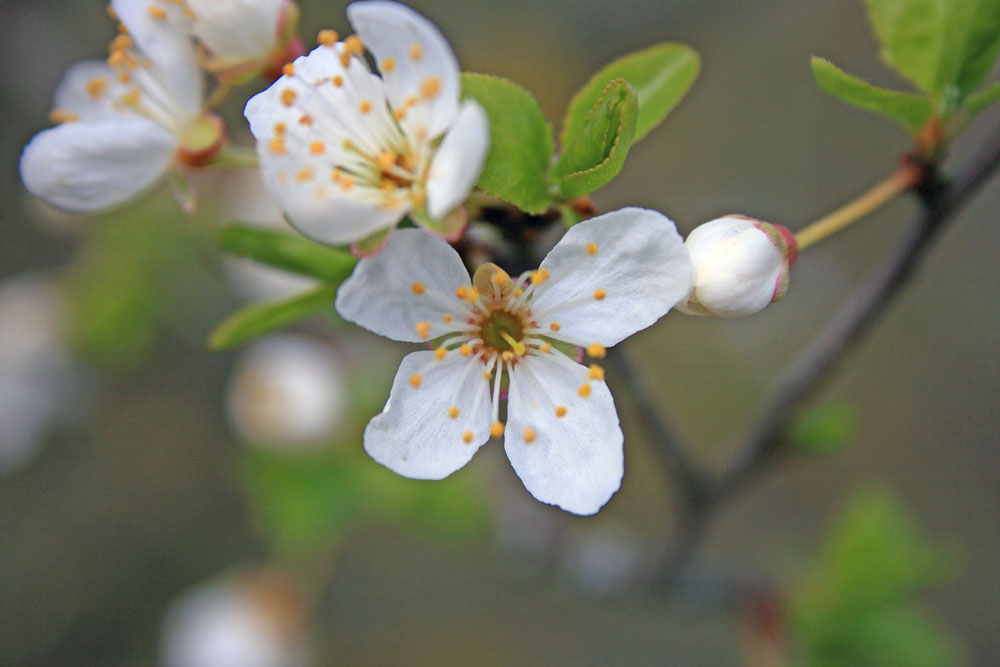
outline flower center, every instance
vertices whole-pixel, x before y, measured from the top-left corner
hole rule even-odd
[[[480,337],[483,341],[484,345],[498,352],[510,351],[520,354],[524,354],[524,346],[521,342],[524,336],[524,324],[519,316],[504,310],[495,310],[481,323]]]

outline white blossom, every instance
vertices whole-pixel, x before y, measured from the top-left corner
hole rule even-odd
[[[606,348],[656,322],[690,289],[691,270],[688,254],[672,221],[655,211],[627,208],[583,222],[570,229],[536,270],[513,279],[493,263],[480,266],[471,282],[459,255],[442,240],[413,229],[398,230],[380,254],[360,261],[351,278],[340,288],[335,306],[342,316],[374,332],[397,340],[432,344],[434,349],[411,353],[402,360],[384,411],[369,422],[364,435],[365,450],[376,460],[404,477],[442,479],[463,466],[490,437],[503,435],[506,454],[527,490],[539,500],[578,514],[595,514],[619,488],[623,472],[623,439],[615,406],[600,366],[579,364],[577,354],[582,348],[591,358],[603,358]],[[500,401],[507,378],[507,425],[500,421]]]
[[[685,243],[690,253],[694,274],[691,291],[683,301],[677,304],[677,308],[687,314],[733,318],[749,315],[760,311],[769,304],[782,298],[788,288],[790,267],[794,264],[797,250],[794,236],[787,228],[743,216],[731,215],[702,224],[690,233]]]
[[[489,145],[486,113],[474,102],[459,102],[459,69],[451,48],[434,25],[409,8],[395,2],[375,1],[351,3],[346,12],[357,33],[340,42],[332,31],[321,32],[320,47],[286,67],[286,73],[269,88],[248,101],[245,113],[257,142],[257,150],[268,185],[276,193],[290,222],[306,235],[324,243],[337,244],[365,241],[361,250],[373,251],[405,215],[444,237],[455,237],[463,231],[464,217],[457,209],[477,181]],[[371,73],[364,58],[364,49],[370,50],[382,76]]]
[[[83,61],[69,68],[55,92],[52,120],[58,124],[37,134],[25,148],[20,161],[21,178],[29,191],[52,205],[73,212],[103,211],[132,199],[160,180],[169,170],[182,164],[198,165],[208,161],[221,144],[223,134],[221,123],[216,117],[202,113],[202,76],[189,38],[149,11],[144,0],[112,0],[111,5],[127,31],[114,39],[108,61]]]

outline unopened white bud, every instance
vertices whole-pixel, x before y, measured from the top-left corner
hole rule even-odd
[[[677,308],[686,314],[734,318],[753,314],[783,297],[788,287],[790,269],[796,260],[797,248],[794,236],[787,228],[739,215],[731,215],[702,224],[690,233],[685,243],[689,251],[694,274],[692,288],[686,299],[677,304]]]

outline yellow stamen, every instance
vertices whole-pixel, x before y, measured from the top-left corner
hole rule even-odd
[[[421,295],[425,293],[426,289],[424,284],[418,281],[413,283],[411,287],[412,292],[416,295]]]
[[[606,348],[602,345],[598,343],[592,343],[586,348],[587,355],[593,358],[604,358],[606,355]]]
[[[300,117],[299,122],[301,125],[308,126],[313,126],[313,118],[309,114],[305,114]]]
[[[455,294],[457,298],[464,300],[468,297],[468,291],[466,287],[462,286],[462,287],[457,288]]]
[[[587,244],[586,249],[587,254],[591,255],[595,255],[598,251],[598,246],[595,242],[591,242]]]
[[[281,91],[280,98],[281,102],[287,107],[289,107],[295,102],[297,95],[296,90],[289,88],[287,88]]]
[[[372,109],[372,103],[367,100],[363,100],[359,105],[359,111],[363,114],[369,113]]]
[[[149,15],[154,19],[162,21],[167,19],[167,12],[163,8],[156,6],[149,6],[147,10]]]
[[[474,435],[471,431],[465,431],[462,437],[464,443],[469,444],[473,441]]]
[[[409,379],[409,384],[413,387],[418,389],[421,385],[422,379],[420,374],[414,373]]]
[[[439,361],[443,360],[447,355],[448,350],[444,347],[438,347],[435,351],[435,360]]]
[[[296,172],[295,177],[296,182],[300,183],[304,183],[312,179],[315,174],[314,170],[310,167],[303,167]]]
[[[430,334],[430,323],[426,321],[421,321],[416,324],[414,328],[417,334],[423,338],[428,338]]]
[[[603,289],[598,289],[594,292],[593,296],[595,300],[602,300],[604,299],[606,295],[606,291]]]
[[[417,42],[413,42],[409,47],[408,54],[411,60],[416,61],[422,60],[423,53],[423,49],[422,45]]]
[[[530,444],[536,439],[537,435],[534,429],[529,426],[524,428],[523,434],[524,438],[526,444]]]
[[[393,71],[396,67],[396,63],[395,59],[391,58],[387,58],[381,62],[381,71],[384,73],[389,73]]]
[[[603,368],[596,364],[591,364],[589,368],[588,379],[595,380],[604,380],[605,374]]]
[[[551,343],[545,342],[539,347],[539,351],[542,353],[547,353],[551,351],[552,347]]]
[[[585,398],[589,397],[591,395],[592,389],[590,385],[584,382],[579,388],[577,392],[580,397]]]
[[[93,98],[98,98],[103,94],[107,87],[108,82],[105,77],[97,77],[88,81],[85,87],[86,92]]]
[[[551,331],[555,332],[559,331],[561,327],[559,323],[557,322],[552,322],[549,327]]]
[[[332,84],[336,87],[341,87],[343,84],[343,77],[340,75],[335,75],[332,79]]]
[[[491,435],[494,437],[499,437],[503,435],[504,431],[504,426],[501,422],[497,421],[492,424],[491,429]]]
[[[565,405],[556,406],[555,413],[557,417],[564,417],[567,413],[567,409]]]
[[[317,43],[323,46],[332,46],[339,40],[339,36],[337,32],[331,29],[323,29],[318,32],[317,39]]]
[[[432,76],[423,80],[420,86],[420,93],[423,98],[427,100],[431,100],[437,96],[440,92],[442,87],[442,82],[440,77]]]
[[[471,355],[472,351],[471,347],[467,344],[462,344],[459,350],[461,355],[466,357]]]
[[[323,141],[319,140],[313,140],[310,145],[310,152],[314,155],[319,155],[325,152],[325,145]]]
[[[502,356],[503,360],[508,362],[512,361],[515,357],[514,353],[508,350],[502,353]]]
[[[271,153],[275,155],[283,155],[286,151],[286,147],[284,139],[279,136],[275,136],[270,141],[268,146]]]
[[[295,73],[295,67],[293,63],[287,63],[283,66],[282,71],[284,76],[292,77]]]
[[[275,123],[273,130],[276,135],[284,134],[287,130],[287,126],[284,122],[280,122]]]
[[[452,405],[448,410],[448,416],[453,419],[455,419],[459,416],[460,412],[459,407]]]
[[[445,313],[442,317],[443,322],[447,324],[447,323],[451,323],[453,321],[453,317],[451,313]]]
[[[391,151],[383,151],[376,159],[376,163],[382,171],[387,171],[396,164],[397,155]]]

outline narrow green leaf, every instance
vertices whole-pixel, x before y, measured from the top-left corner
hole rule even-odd
[[[612,62],[593,75],[572,99],[563,122],[561,145],[566,148],[570,138],[579,132],[588,114],[600,97],[608,81],[624,77],[632,86],[637,96],[638,110],[634,141],[638,141],[665,119],[668,114],[680,101],[693,84],[699,73],[700,60],[696,51],[684,45],[675,43],[663,43],[625,56]]]
[[[950,88],[955,88],[956,103],[968,96],[970,92],[980,85],[993,67],[1000,49],[1000,0],[953,0],[945,4],[950,10],[945,32],[941,63],[938,74],[938,89],[944,91]]]
[[[844,72],[827,60],[813,56],[811,63],[814,78],[818,86],[826,92],[848,103],[872,112],[887,116],[899,122],[910,131],[917,131],[925,124],[932,111],[932,103],[928,98],[913,94],[879,88]]]
[[[965,103],[966,118],[970,120],[987,108],[1000,100],[1000,82],[999,82],[974,93],[968,97]]]
[[[489,117],[491,141],[490,151],[479,179],[479,187],[487,193],[510,202],[529,213],[542,213],[549,207],[551,200],[547,186],[546,175],[550,165],[553,148],[551,129],[537,101],[531,93],[509,80],[489,75],[462,73],[462,96],[474,99],[481,104]]]
[[[866,0],[869,18],[881,43],[883,59],[902,75],[910,79],[920,89],[929,94],[936,94],[938,86],[938,70],[944,47],[945,26],[948,20],[949,3],[938,0]]]
[[[565,152],[553,168],[551,177],[563,198],[587,194],[606,184],[620,172],[634,137],[638,108],[637,98],[631,85],[624,79],[616,79],[608,84],[578,129],[567,137],[564,147]]]
[[[215,237],[222,248],[230,253],[249,258],[267,265],[291,272],[318,278],[330,283],[339,283],[349,276],[356,262],[356,258],[344,251],[319,244],[298,235],[241,225],[232,225],[217,231]]]
[[[331,307],[337,291],[337,285],[324,284],[299,296],[283,301],[248,306],[234,313],[216,327],[209,338],[208,345],[215,350],[223,350],[289,325],[319,310]]]

